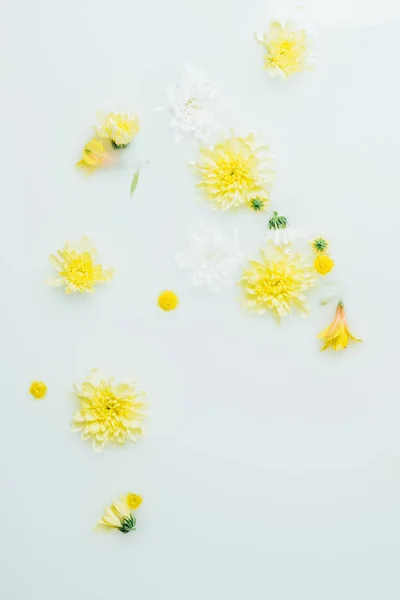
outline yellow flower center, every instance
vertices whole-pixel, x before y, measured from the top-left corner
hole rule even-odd
[[[158,304],[161,309],[165,311],[168,311],[176,309],[179,303],[179,299],[176,293],[170,290],[165,290],[159,295],[158,300]]]
[[[256,283],[255,288],[256,294],[262,301],[271,296],[272,296],[281,301],[290,295],[295,283],[293,277],[288,273],[272,265],[271,267],[266,268],[262,278]]]
[[[128,508],[132,510],[136,510],[142,503],[143,502],[143,498],[139,495],[131,493],[128,493],[125,498]]]
[[[78,254],[76,251],[72,251],[70,260],[65,263],[64,270],[60,273],[79,289],[84,287],[93,282],[94,278],[94,267],[92,259],[89,253]]]
[[[47,387],[45,383],[42,381],[33,381],[31,384],[29,391],[33,397],[34,396],[37,399],[41,399],[45,397],[47,391]]]

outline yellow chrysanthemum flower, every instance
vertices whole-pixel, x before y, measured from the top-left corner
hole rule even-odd
[[[131,510],[137,510],[138,507],[142,504],[143,500],[142,496],[136,494],[130,493],[129,492],[126,496],[126,502],[128,506]]]
[[[104,163],[106,159],[106,154],[105,149],[103,144],[100,140],[94,139],[85,145],[82,155],[82,160],[78,162],[76,166],[86,169],[89,171],[93,171]]]
[[[360,343],[362,340],[353,336],[349,331],[344,309],[343,301],[339,301],[336,311],[335,318],[329,327],[322,331],[318,336],[318,338],[322,339],[325,343],[321,350],[322,351],[326,350],[328,347],[332,347],[336,351],[344,349],[347,347],[349,339]]]
[[[137,117],[128,113],[123,113],[109,112],[104,118],[103,123],[95,125],[95,129],[99,137],[109,139],[115,149],[125,148],[133,139],[139,131],[139,121]]]
[[[73,430],[82,432],[82,439],[86,440],[91,439],[95,451],[100,452],[108,442],[115,442],[122,444],[128,440],[134,442],[143,434],[142,422],[146,416],[144,410],[146,406],[143,398],[145,393],[136,389],[135,383],[115,383],[112,379],[102,380],[97,370],[93,370],[85,382],[75,388],[77,397],[81,404],[80,409],[73,415]]]
[[[170,311],[176,309],[179,304],[179,299],[177,295],[174,291],[170,290],[166,290],[161,292],[158,298],[158,304],[161,309],[165,311]]]
[[[67,294],[74,292],[93,292],[95,284],[106,282],[113,278],[115,272],[114,268],[105,268],[100,264],[95,264],[95,260],[97,251],[88,238],[84,237],[78,243],[73,246],[67,241],[63,249],[57,251],[57,255],[50,255],[49,260],[59,273],[58,277],[49,281],[48,284],[59,287],[64,286]]]
[[[325,254],[318,254],[314,261],[314,268],[319,274],[323,276],[329,273],[333,268],[335,264],[332,258]]]
[[[254,200],[257,199],[257,205],[260,210],[268,210],[269,190],[274,177],[274,171],[269,168],[268,147],[264,145],[257,145],[253,133],[244,138],[235,136],[232,130],[231,136],[210,148],[204,148],[200,150],[203,161],[193,164],[194,169],[202,175],[202,181],[196,185],[202,189],[210,200],[214,203],[216,208],[224,210],[244,205],[254,208]]]
[[[136,529],[136,518],[132,513],[133,507],[129,506],[128,499],[129,496],[134,496],[141,499],[137,507],[142,503],[142,497],[131,494],[129,494],[125,497],[123,497],[113,503],[110,507],[105,509],[102,518],[99,520],[98,525],[116,529],[125,534],[130,532]]]
[[[47,392],[47,388],[46,384],[42,381],[32,381],[29,391],[31,395],[35,397],[37,399],[43,399],[45,396]]]
[[[262,314],[269,309],[278,321],[283,317],[289,314],[293,305],[304,314],[309,313],[304,293],[315,284],[316,277],[311,265],[306,264],[300,254],[294,254],[290,246],[276,246],[270,241],[265,248],[261,248],[261,260],[251,260],[249,268],[244,271],[242,279],[239,283],[243,286],[245,294],[245,305],[253,311]]]
[[[312,68],[312,60],[313,55],[310,50],[312,43],[311,39],[304,29],[298,29],[296,25],[293,21],[289,21],[284,24],[278,21],[274,21],[270,23],[268,31],[262,35],[256,33],[255,38],[265,48],[264,67],[273,76],[277,75],[285,79],[290,75]]]

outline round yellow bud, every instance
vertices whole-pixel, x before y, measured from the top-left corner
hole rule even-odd
[[[46,396],[47,388],[46,384],[42,381],[33,381],[31,384],[29,391],[31,395],[35,397],[37,399],[42,399]]]
[[[129,492],[126,496],[126,502],[129,509],[134,510],[135,510],[142,504],[143,500],[142,496],[136,494],[130,493]]]
[[[335,264],[332,258],[329,256],[325,254],[320,254],[316,256],[314,263],[314,267],[319,274],[323,276],[327,274],[331,271]]]
[[[176,293],[170,290],[165,290],[159,295],[158,300],[158,304],[161,309],[165,311],[170,311],[176,309],[179,303],[179,299]]]

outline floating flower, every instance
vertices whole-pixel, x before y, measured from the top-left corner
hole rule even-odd
[[[326,342],[320,351],[325,351],[328,347],[332,347],[336,352],[347,347],[349,339],[360,343],[362,340],[353,336],[349,331],[344,309],[344,305],[342,301],[339,301],[337,307],[334,321],[332,322],[330,326],[321,332],[317,337]]]
[[[175,135],[176,141],[180,141],[185,134],[193,134],[196,139],[202,142],[206,142],[210,134],[219,123],[222,109],[226,102],[218,90],[214,88],[204,73],[187,66],[179,84],[167,89],[168,110],[171,115],[170,126],[176,130]]]
[[[233,130],[230,137],[224,139],[219,143],[209,148],[204,148],[200,150],[203,161],[193,164],[194,169],[202,175],[202,181],[196,185],[204,191],[207,197],[214,203],[215,207],[224,210],[244,205],[254,208],[252,201],[257,198],[257,207],[267,210],[269,198],[269,190],[274,177],[274,172],[269,168],[268,147],[264,145],[257,145],[253,133],[244,138],[235,136]]]
[[[166,290],[159,294],[158,300],[158,304],[161,309],[165,311],[170,311],[176,309],[179,303],[179,299],[177,295],[174,291],[170,290]]]
[[[82,155],[82,159],[78,162],[76,166],[92,171],[96,169],[100,166],[104,164],[108,159],[103,143],[99,140],[93,139],[85,145]]]
[[[123,113],[109,112],[104,118],[101,123],[95,125],[95,129],[99,137],[109,139],[112,145],[116,149],[125,148],[133,139],[139,131],[139,121],[137,117],[128,113]]]
[[[126,496],[126,502],[130,510],[137,510],[138,507],[142,504],[143,500],[142,496],[136,494],[130,493],[129,492]]]
[[[180,267],[191,271],[191,281],[194,286],[207,286],[213,292],[218,293],[224,288],[232,285],[238,268],[242,262],[243,258],[237,247],[237,238],[236,234],[232,239],[223,235],[213,226],[207,228],[200,226],[197,231],[191,235],[189,249],[187,252],[179,252],[176,257],[177,262]]]
[[[311,245],[313,249],[316,253],[323,253],[327,250],[328,246],[328,241],[326,240],[322,237],[317,237],[311,241]]]
[[[97,251],[88,238],[84,237],[78,243],[73,246],[67,241],[63,249],[57,251],[57,255],[50,255],[50,262],[56,268],[59,273],[58,277],[48,282],[49,285],[58,286],[65,286],[65,290],[67,294],[74,292],[93,292],[95,284],[109,281],[113,276],[115,272],[114,268],[106,269],[100,264],[95,264]]]
[[[288,222],[287,218],[281,215],[276,211],[274,211],[273,216],[269,221],[269,232],[267,237],[267,241],[271,240],[275,246],[280,246],[289,244],[293,242],[300,237],[299,232],[295,229],[288,227]]]
[[[279,76],[284,79],[295,73],[310,69],[313,67],[312,39],[304,29],[299,29],[294,21],[287,21],[285,24],[278,21],[274,21],[270,23],[268,31],[262,35],[255,33],[255,39],[262,44],[265,50],[264,63],[264,68],[269,71],[270,76]]]
[[[123,445],[127,440],[135,442],[143,433],[141,424],[145,417],[144,408],[145,410],[144,392],[137,390],[135,383],[115,383],[113,379],[103,380],[95,369],[81,386],[76,386],[76,394],[81,406],[73,417],[74,431],[82,431],[82,439],[86,440],[91,439],[95,451],[100,452],[108,442],[116,442]]]
[[[294,254],[290,246],[277,247],[270,241],[261,251],[261,260],[251,260],[249,268],[245,270],[240,283],[244,289],[245,297],[245,305],[252,311],[262,314],[269,310],[278,321],[291,312],[292,306],[296,307],[303,315],[309,313],[304,293],[315,284],[315,275],[311,265],[306,264],[300,254]]]
[[[136,529],[136,517],[132,514],[132,510],[136,510],[142,502],[142,497],[132,494],[127,494],[127,495],[114,502],[110,507],[105,509],[102,517],[97,524],[107,527],[117,529],[122,533],[126,534]],[[141,500],[135,502],[133,507],[132,497]]]
[[[323,276],[329,273],[333,268],[335,264],[332,258],[325,254],[317,254],[317,255],[314,261],[314,268],[319,274]]]
[[[42,381],[32,381],[32,382],[30,386],[29,393],[37,399],[43,399],[45,396],[47,392],[47,388],[46,384]]]

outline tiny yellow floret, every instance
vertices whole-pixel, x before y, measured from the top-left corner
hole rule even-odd
[[[126,496],[126,502],[129,509],[133,510],[137,510],[138,507],[142,504],[143,500],[142,496],[136,494],[130,493],[129,492]]]
[[[314,261],[314,268],[319,274],[323,276],[329,273],[333,268],[335,264],[332,258],[325,254],[318,254]]]
[[[31,395],[35,397],[37,399],[43,399],[46,395],[47,391],[47,387],[45,383],[42,381],[32,381],[29,391]]]
[[[158,304],[161,309],[165,311],[170,311],[176,309],[179,304],[179,299],[177,295],[174,291],[170,290],[166,290],[161,292],[158,298]]]

